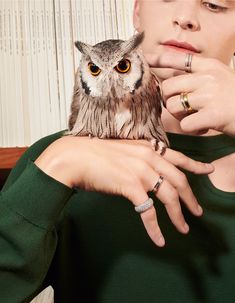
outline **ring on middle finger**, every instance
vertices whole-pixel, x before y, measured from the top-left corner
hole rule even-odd
[[[154,187],[152,191],[156,194],[158,191],[164,179],[164,177],[162,176],[160,176]]]
[[[180,96],[180,101],[185,111],[189,114],[193,112],[194,112],[194,111],[189,102],[188,98],[188,94],[184,92],[185,93],[181,93]]]

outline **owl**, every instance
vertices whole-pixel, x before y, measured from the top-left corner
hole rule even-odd
[[[71,113],[69,119],[67,135],[84,136],[88,136],[102,138],[139,139],[145,139],[151,141],[157,148],[157,143],[164,143],[165,147],[169,143],[161,122],[162,100],[161,93],[158,80],[152,72],[143,55],[139,47],[144,38],[144,33],[139,33],[125,41],[112,39],[101,42],[93,46],[78,41],[74,43],[82,55],[80,64],[76,73],[73,97],[71,108]]]

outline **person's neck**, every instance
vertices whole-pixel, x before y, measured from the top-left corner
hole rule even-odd
[[[181,129],[180,125],[180,121],[179,121],[175,118],[164,108],[163,109],[162,114],[161,118],[162,118],[163,125],[166,132],[181,134],[193,135],[200,136],[212,136],[217,135],[222,133],[219,132],[211,129],[207,132],[202,134],[190,133],[186,133]]]

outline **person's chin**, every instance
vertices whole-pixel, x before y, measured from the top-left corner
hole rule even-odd
[[[185,71],[179,70],[168,68],[152,68],[153,71],[157,76],[160,80],[165,80],[169,78],[184,74],[185,74]]]

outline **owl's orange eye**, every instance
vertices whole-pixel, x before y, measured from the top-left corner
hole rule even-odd
[[[130,70],[131,66],[131,62],[127,59],[122,59],[124,60],[119,61],[118,65],[115,66],[115,70],[119,72],[120,73],[126,73]]]
[[[90,71],[93,76],[97,76],[99,75],[101,71],[99,67],[92,62],[89,62],[88,65],[88,67]]]

